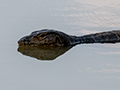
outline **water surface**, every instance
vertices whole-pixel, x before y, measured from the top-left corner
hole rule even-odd
[[[0,50],[1,55],[0,56],[0,86],[1,90],[39,90],[37,89],[44,90],[76,90],[80,89],[85,90],[120,90],[120,58],[119,60],[120,54],[120,43],[114,44],[88,44],[78,45],[72,48],[60,56],[53,60],[49,61],[44,60],[40,60],[23,55],[17,51],[18,46],[17,41],[23,36],[31,33],[32,31],[45,28],[59,30],[72,35],[81,35],[98,32],[113,30],[120,30],[120,1],[116,0],[86,0],[82,1],[78,0],[51,0],[53,1],[48,0],[44,1],[45,0],[25,0],[27,1],[22,0],[18,1],[14,0],[0,0],[0,9],[1,13],[0,18],[0,34],[1,32],[0,39],[1,43]]]

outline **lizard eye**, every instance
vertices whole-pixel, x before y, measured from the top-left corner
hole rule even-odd
[[[42,34],[41,37],[44,37],[45,35],[46,34]]]

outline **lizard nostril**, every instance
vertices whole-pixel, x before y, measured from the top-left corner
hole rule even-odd
[[[28,44],[30,41],[28,38],[28,36],[26,36],[22,38],[18,41],[19,46],[20,45]]]

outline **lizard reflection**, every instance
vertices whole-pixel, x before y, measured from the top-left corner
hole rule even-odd
[[[57,58],[59,56],[63,54],[71,48],[73,48],[71,46],[65,47],[50,47],[38,46],[40,47],[34,46],[19,46],[18,48],[18,52],[20,52],[24,55],[36,58],[39,60],[53,60]]]

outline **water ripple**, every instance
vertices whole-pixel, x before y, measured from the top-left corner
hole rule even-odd
[[[118,29],[120,28],[119,23],[120,25],[120,12],[119,14],[120,8],[120,1],[116,0],[112,1],[114,0],[105,0],[107,1],[102,0],[98,1],[100,0],[91,0],[91,2],[87,0],[82,1],[76,0],[75,0],[68,4],[71,4],[67,6],[62,8],[56,8],[57,12],[58,11],[60,12],[54,16],[62,16],[64,18],[65,24],[70,25],[74,25],[82,27],[89,27],[87,28],[92,27],[101,28],[105,27],[103,28],[109,28]]]

